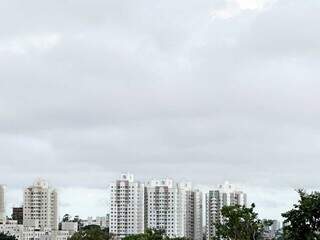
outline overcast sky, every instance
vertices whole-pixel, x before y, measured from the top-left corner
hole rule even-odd
[[[249,201],[255,201],[261,217],[278,218],[297,198],[294,188],[318,189],[320,180],[320,93],[320,13],[320,1],[315,0],[117,0],[1,0],[0,9],[0,182],[8,186],[8,208],[22,202],[22,189],[39,177],[47,178],[60,192],[61,213],[79,214],[83,217],[101,215],[107,211],[107,185],[121,173],[130,171],[141,181],[154,177],[171,177],[178,181],[187,179],[205,190],[227,180],[248,192]]]

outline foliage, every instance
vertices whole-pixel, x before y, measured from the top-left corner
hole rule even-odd
[[[315,192],[308,194],[302,190],[298,191],[300,198],[297,205],[296,203],[293,209],[281,215],[285,218],[284,224],[283,233],[285,240],[319,240],[320,238],[320,192]]]
[[[167,236],[166,235],[164,230],[151,229],[147,229],[144,233],[132,235],[130,235],[124,238],[123,240],[170,240],[168,239],[175,240],[186,240],[186,238],[170,238]]]
[[[263,222],[258,218],[258,214],[254,210],[255,206],[253,203],[250,208],[243,206],[238,205],[232,206],[224,206],[221,211],[223,219],[222,223],[216,223],[216,240],[222,239],[229,240],[254,240],[263,239],[264,227],[267,224],[271,224],[268,222]]]
[[[71,221],[71,215],[69,214],[65,214],[63,217],[62,222],[67,222]]]
[[[17,240],[15,236],[10,236],[3,233],[0,233],[0,240]]]
[[[79,231],[74,234],[70,239],[71,240],[106,240],[110,239],[109,233],[108,229],[102,229],[98,226],[94,225],[90,225],[85,227],[84,227]]]

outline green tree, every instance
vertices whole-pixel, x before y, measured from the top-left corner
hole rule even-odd
[[[71,221],[71,215],[69,214],[65,214],[63,217],[62,222],[67,222]]]
[[[108,229],[102,229],[98,226],[94,225],[90,225],[85,227],[84,227],[79,231],[74,234],[73,235],[70,239],[71,240],[107,240],[110,238]]]
[[[169,240],[169,239],[168,235],[167,237],[165,231],[161,229],[160,230],[154,229],[147,229],[144,233],[138,234],[130,235],[124,238],[123,240]],[[185,238],[170,238],[170,240],[188,240]]]
[[[293,209],[281,215],[285,218],[283,230],[283,235],[285,240],[319,240],[320,238],[320,192],[313,192],[309,194],[302,190],[298,191],[300,198],[297,204],[295,204]]]
[[[3,233],[0,233],[0,240],[16,240],[18,239],[14,236],[7,235]]]
[[[263,222],[258,218],[258,214],[254,210],[255,206],[253,203],[250,208],[243,206],[238,205],[232,206],[224,206],[221,211],[223,219],[222,223],[216,223],[216,240],[224,239],[227,240],[257,240],[262,239],[264,231],[264,226],[269,222]]]

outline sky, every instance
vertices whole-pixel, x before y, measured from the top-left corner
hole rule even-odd
[[[0,27],[0,183],[7,185],[7,206],[9,215],[11,207],[22,203],[22,190],[39,177],[45,178],[60,191],[60,216],[66,213],[83,217],[104,215],[108,210],[108,185],[123,172],[131,172],[141,181],[156,178],[170,177],[178,181],[192,181],[196,187],[206,190],[228,181],[248,193],[248,200],[256,204],[260,217],[277,219],[297,201],[296,189],[319,189],[320,125],[319,65],[320,59],[320,1],[314,0],[136,0],[28,0],[1,0]]]

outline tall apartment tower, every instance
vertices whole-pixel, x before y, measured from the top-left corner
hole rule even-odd
[[[5,187],[4,185],[0,185],[0,224],[5,222],[6,221],[5,206]]]
[[[144,225],[145,221],[144,216],[144,184],[134,180],[133,175],[129,174],[122,174],[119,180],[112,182],[110,188],[111,194],[110,205],[110,232],[120,238],[133,234],[138,234],[144,232]]]
[[[45,229],[58,230],[58,198],[57,191],[51,188],[47,182],[41,179],[35,181],[33,185],[29,187],[24,190],[23,218],[23,224],[28,227],[37,227],[41,229]]]
[[[244,192],[236,190],[234,186],[226,182],[224,185],[220,185],[217,190],[213,190],[209,191],[206,195],[206,239],[212,239],[215,235],[215,224],[222,221],[221,210],[223,206],[242,205],[247,205],[247,196]]]
[[[187,222],[188,224],[186,237],[189,239],[198,240],[202,240],[203,238],[203,203],[202,192],[199,190],[191,190],[193,191],[189,191],[188,195],[187,206]]]
[[[183,184],[175,183],[170,179],[165,179],[163,180],[154,180],[147,182],[145,190],[145,216],[146,222],[145,224],[146,228],[159,229],[163,229],[169,237],[184,237],[195,240],[199,240],[202,239],[202,196],[200,191],[194,191],[191,186],[191,184]]]

